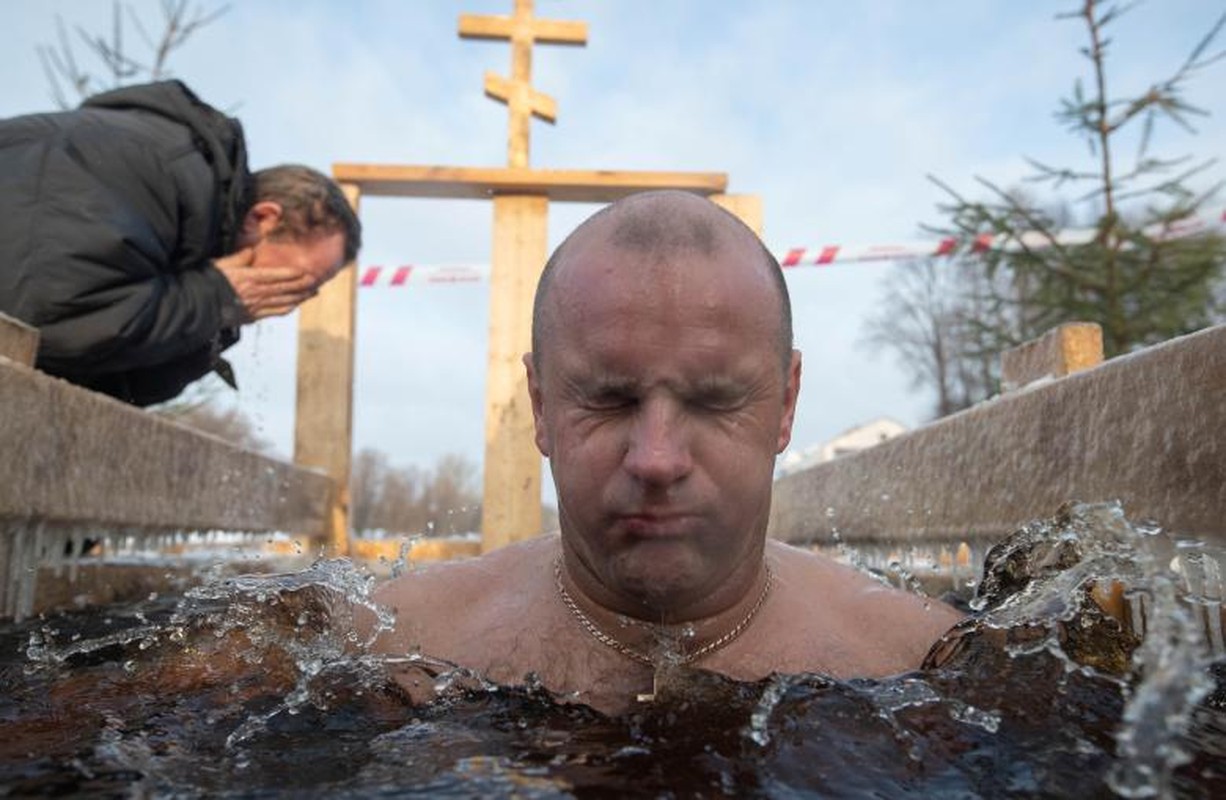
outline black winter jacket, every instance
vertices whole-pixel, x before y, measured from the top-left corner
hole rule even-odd
[[[38,368],[141,406],[167,400],[220,364],[219,352],[237,341],[240,311],[234,290],[210,260],[234,250],[251,185],[240,123],[207,106],[178,80],[123,88],[90,98],[78,110],[0,120],[0,310],[40,329]]]

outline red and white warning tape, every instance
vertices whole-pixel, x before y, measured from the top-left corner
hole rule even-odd
[[[362,268],[359,284],[363,287],[382,286],[399,287],[408,285],[431,284],[454,284],[477,283],[488,280],[489,266],[477,265],[405,265],[387,269],[381,266],[373,265]]]
[[[958,253],[995,251],[1014,252],[1024,249],[1041,249],[1055,244],[1072,245],[1089,243],[1098,234],[1095,228],[1065,230],[1052,238],[1036,231],[1027,232],[1018,237],[982,235],[970,241],[949,237],[936,242],[918,241],[894,244],[860,245],[825,245],[813,247],[795,247],[775,254],[784,268],[807,266],[825,266],[838,263],[893,261],[948,256]],[[436,284],[451,285],[488,281],[489,267],[485,265],[406,265],[390,268],[373,265],[362,268],[360,283],[362,287]],[[1226,225],[1226,208],[1211,215],[1193,216],[1167,227],[1156,226],[1145,231],[1152,237],[1172,239],[1185,237]]]
[[[935,242],[913,242],[901,244],[856,246],[830,245],[807,248],[792,248],[777,256],[784,268],[808,265],[823,266],[835,263],[903,260],[947,256],[962,252],[978,253],[993,250],[1016,252],[1025,249],[1040,249],[1055,245],[1075,245],[1091,243],[1099,232],[1093,228],[1064,230],[1052,237],[1037,231],[1027,231],[1016,237],[987,234],[981,235],[969,241],[948,237]],[[1169,226],[1151,226],[1144,231],[1151,237],[1165,239],[1176,239],[1204,232],[1211,227],[1226,225],[1226,208],[1211,215],[1190,217]]]

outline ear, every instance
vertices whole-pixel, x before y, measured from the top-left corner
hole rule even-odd
[[[790,443],[799,390],[801,373],[801,354],[799,350],[793,350],[787,372],[783,410],[781,418],[776,453],[782,453]]]
[[[532,353],[525,353],[522,358],[527,376],[529,394],[534,419],[535,443],[543,456],[550,457],[551,453],[551,448],[543,416],[543,403],[540,376],[535,367]]]
[[[280,226],[284,213],[281,205],[275,201],[265,200],[256,203],[248,210],[243,220],[242,241],[245,245],[253,245],[274,231]]]

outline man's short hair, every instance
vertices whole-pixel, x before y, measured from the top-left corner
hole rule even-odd
[[[293,239],[303,239],[319,233],[343,232],[345,240],[344,257],[346,262],[354,260],[361,246],[361,222],[336,182],[322,173],[307,166],[290,164],[276,166],[255,172],[252,203],[271,201],[278,203],[283,209],[283,220],[274,235],[283,235]]]
[[[605,206],[572,231],[549,258],[539,279],[534,300],[531,336],[533,361],[538,371],[548,327],[544,306],[553,281],[554,274],[565,259],[568,247],[581,231],[607,215],[619,215],[616,225],[608,235],[610,242],[618,247],[634,251],[655,251],[659,252],[691,250],[710,255],[722,244],[729,231],[716,229],[709,219],[683,214],[660,216],[651,208],[635,208],[635,204],[644,200],[649,204],[663,196],[676,193],[665,190],[631,196],[629,205],[625,200]],[[781,315],[778,341],[784,372],[788,370],[794,345],[792,310],[789,292],[781,265],[753,230],[739,217],[711,202],[712,216],[722,216],[732,227],[753,238],[757,243],[762,265],[770,275],[777,291]]]

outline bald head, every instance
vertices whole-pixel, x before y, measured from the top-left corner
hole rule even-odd
[[[663,263],[677,256],[711,257],[722,250],[741,249],[748,253],[746,268],[759,270],[770,277],[777,293],[779,326],[778,343],[781,363],[786,371],[793,345],[790,299],[780,266],[751,229],[733,215],[705,198],[681,191],[656,191],[633,195],[607,206],[579,225],[555,251],[546,264],[537,287],[532,320],[532,346],[534,363],[539,371],[543,352],[548,348],[557,319],[555,289],[558,274],[565,271],[569,262],[589,244],[607,244],[615,250]]]

